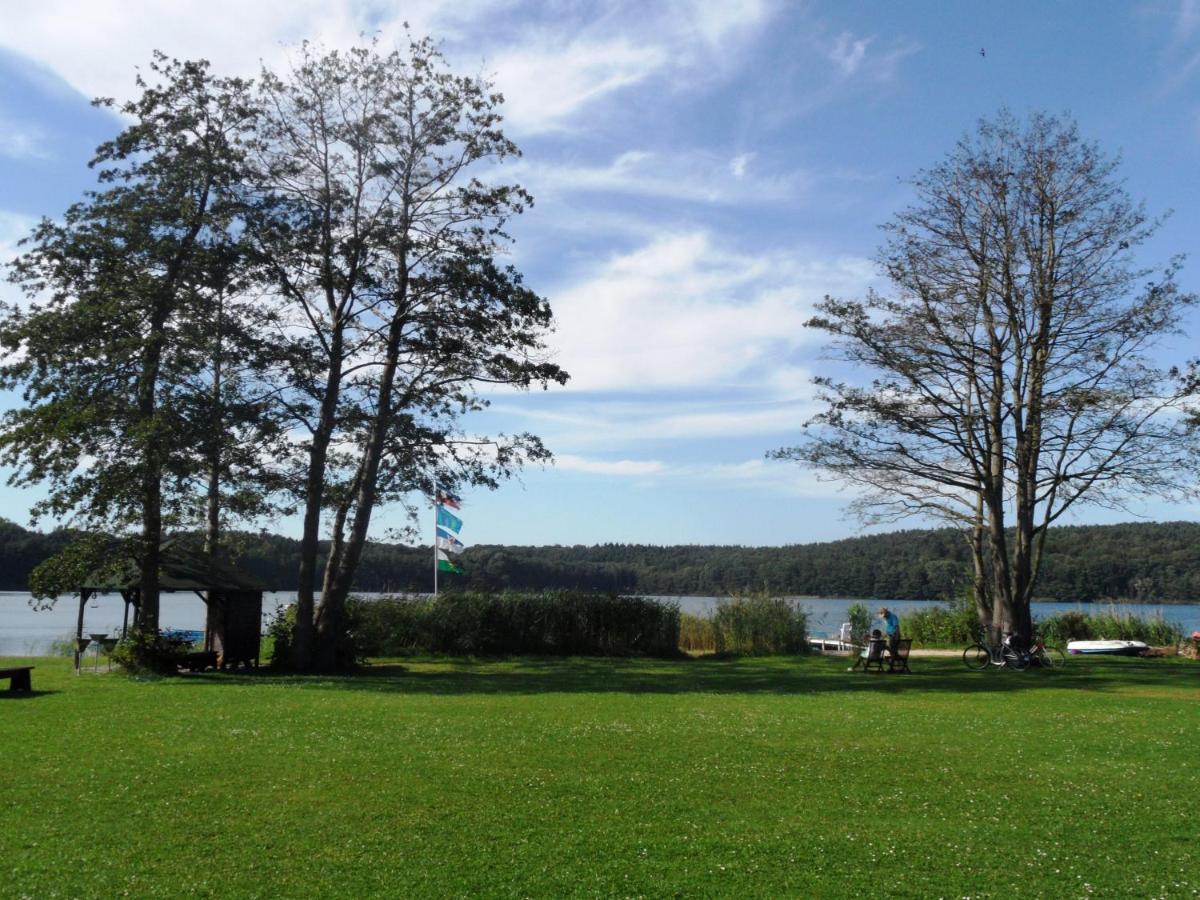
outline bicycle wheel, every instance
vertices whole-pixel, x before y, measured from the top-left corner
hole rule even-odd
[[[990,654],[986,647],[979,644],[974,644],[963,651],[963,661],[967,668],[978,671],[988,668],[990,660]]]
[[[1002,665],[1017,670],[1023,670],[1029,665],[1029,658],[1028,654],[1022,653],[1009,646],[1005,646],[1002,650]]]
[[[1046,660],[1045,665],[1055,668],[1060,668],[1066,665],[1068,658],[1066,653],[1060,647],[1044,647],[1043,653]]]

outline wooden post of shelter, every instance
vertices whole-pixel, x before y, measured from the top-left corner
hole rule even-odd
[[[74,668],[77,675],[80,671],[80,665],[81,655],[84,645],[82,643],[85,609],[87,601],[93,592],[90,589],[84,588],[80,590],[80,598],[77,622],[77,630],[74,649]]]

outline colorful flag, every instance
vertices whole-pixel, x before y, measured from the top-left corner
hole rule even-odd
[[[438,529],[439,534],[436,540],[436,546],[441,549],[457,554],[462,552],[466,546],[463,543],[442,529]]]
[[[435,491],[437,503],[455,510],[460,510],[461,498],[454,494],[439,487]]]
[[[460,532],[463,524],[462,520],[458,518],[439,505],[437,508],[437,525],[448,529],[456,534]]]
[[[448,557],[443,551],[439,550],[437,554],[437,565],[439,571],[461,574],[463,570],[459,565]]]

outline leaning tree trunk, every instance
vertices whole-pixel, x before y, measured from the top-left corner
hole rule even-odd
[[[313,665],[316,640],[315,613],[316,607],[314,595],[320,534],[320,521],[325,499],[325,479],[329,447],[336,422],[341,382],[342,335],[339,327],[335,327],[330,344],[330,362],[318,422],[310,448],[305,490],[305,508],[301,541],[295,629],[293,635],[292,664],[299,671],[308,671]]]

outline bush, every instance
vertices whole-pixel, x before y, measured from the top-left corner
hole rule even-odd
[[[354,648],[359,655],[392,656],[426,652],[459,654],[612,655],[674,656],[679,653],[680,617],[678,606],[644,598],[565,591],[537,593],[507,592],[495,595],[475,592],[443,594],[435,598],[389,598],[373,600],[352,599],[348,605]]]
[[[755,595],[718,601],[713,619],[715,651],[742,654],[790,654],[808,652],[808,613],[795,601],[761,595]]]
[[[1073,610],[1053,615],[1037,622],[1034,627],[1045,642],[1052,645],[1063,645],[1072,640],[1086,640],[1105,639],[1142,641],[1152,645],[1176,645],[1183,640],[1182,628],[1167,621],[1159,614],[1147,620],[1136,616],[1129,611],[1114,607],[1099,613],[1087,613]]]
[[[959,646],[973,642],[979,637],[979,624],[977,611],[973,599],[965,594],[947,606],[939,605],[906,613],[901,624],[901,635],[912,639],[917,646]]]
[[[267,627],[263,645],[263,656],[269,659],[268,666],[273,669],[284,670],[291,667],[291,651],[296,618],[296,606],[292,605],[277,607]]]
[[[164,675],[177,673],[180,661],[190,648],[177,640],[154,633],[134,629],[114,647],[111,656],[111,661],[129,674],[151,674]]]
[[[851,635],[856,639],[865,640],[871,629],[871,615],[867,606],[862,603],[854,603],[847,608],[847,618],[851,628]]]

